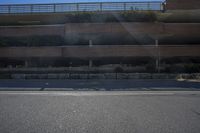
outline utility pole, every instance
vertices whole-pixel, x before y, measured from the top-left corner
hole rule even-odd
[[[90,69],[93,65],[93,62],[90,58],[89,63],[89,67]],[[89,47],[92,47],[93,45],[93,41],[91,40],[89,40]]]
[[[93,43],[93,41],[91,40],[89,40],[89,47],[92,47]]]
[[[160,52],[159,43],[158,39],[155,40],[156,50],[156,69],[159,74],[160,72]]]

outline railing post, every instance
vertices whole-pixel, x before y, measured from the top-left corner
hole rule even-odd
[[[166,3],[164,2],[161,3],[161,8],[162,12],[165,12],[166,8]]]
[[[54,4],[54,14],[56,11],[56,4]]]
[[[124,1],[124,11],[126,11],[126,3]]]
[[[30,5],[30,12],[33,13],[33,5]]]
[[[79,4],[78,3],[76,4],[77,10],[78,12],[79,10]]]
[[[100,11],[102,11],[102,1],[100,4]]]
[[[150,2],[148,2],[147,5],[147,10],[150,10]]]
[[[10,15],[11,11],[11,7],[12,6],[8,5],[8,12]]]

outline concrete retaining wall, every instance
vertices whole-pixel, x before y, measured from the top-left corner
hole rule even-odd
[[[14,37],[25,36],[37,36],[35,35],[39,36],[50,35],[55,35],[64,36],[64,31],[65,33],[64,26],[65,25],[45,25],[43,26],[1,26],[0,29],[0,36],[4,36],[6,37],[10,36]]]
[[[58,35],[68,37],[75,37],[78,35],[90,35],[91,37],[95,35],[103,34],[107,33],[112,34],[132,34],[132,36],[139,34],[146,34],[150,36],[155,37],[162,35],[162,36],[177,35],[198,36],[199,36],[200,32],[200,24],[198,23],[135,23],[132,22],[128,23],[70,23],[63,25],[49,25],[41,26],[43,25],[33,26],[0,26],[0,36],[20,36],[41,35]]]
[[[91,46],[93,47],[85,46],[79,46],[57,47],[10,47],[0,48],[0,58],[29,58],[34,57],[38,58],[55,57],[70,58],[91,59],[95,58],[112,57],[153,57],[158,55],[158,49],[160,52],[160,56],[163,57],[199,57],[200,55],[200,45],[195,45],[173,46],[161,46],[158,48],[154,45],[145,45],[133,46],[127,45],[121,46],[115,45],[113,46]]]

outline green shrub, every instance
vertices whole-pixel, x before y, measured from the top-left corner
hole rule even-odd
[[[174,65],[166,66],[164,72],[169,73],[185,73],[185,70],[183,65],[181,64],[176,64],[178,65]]]
[[[146,67],[146,71],[152,73],[156,71],[156,67],[155,64],[151,63],[149,64],[147,64]]]
[[[143,22],[151,22],[156,21],[157,17],[156,19],[156,14],[154,12],[148,11],[128,11],[121,13],[121,17],[125,20],[123,21],[132,22],[136,22],[134,21],[138,22],[136,21]]]
[[[185,65],[184,66],[186,74],[187,73],[199,73],[200,71],[200,64],[187,64]]]
[[[92,22],[146,22],[151,22],[156,21],[157,17],[156,18],[156,13],[155,13],[151,11],[125,11],[127,12],[113,13],[106,13],[88,12],[84,12],[74,13],[66,15],[66,22],[75,23]]]
[[[116,67],[114,70],[115,73],[120,73],[124,72],[124,71],[122,67]]]
[[[173,65],[170,65],[165,67],[165,71],[163,72],[172,73],[199,73],[200,71],[200,64],[184,64],[186,65],[182,64],[177,64]]]

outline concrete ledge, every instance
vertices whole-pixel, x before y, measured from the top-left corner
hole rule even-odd
[[[67,74],[62,73],[64,74],[11,74],[11,79],[180,79],[178,80],[187,79],[200,79],[200,74],[197,73],[193,74],[164,74],[152,73],[154,74],[148,73],[116,73],[92,74],[73,74],[65,73]]]

